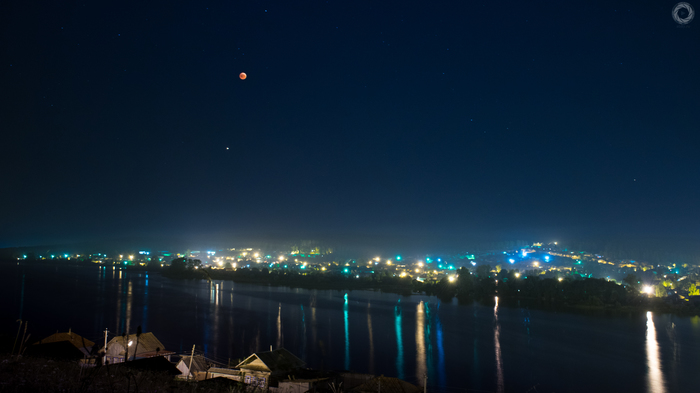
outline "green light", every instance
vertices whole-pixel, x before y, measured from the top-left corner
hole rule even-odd
[[[345,268],[344,271],[346,273],[350,272],[349,271],[349,269]]]
[[[401,256],[399,255],[397,255],[396,258],[397,261],[400,261],[401,260]]]

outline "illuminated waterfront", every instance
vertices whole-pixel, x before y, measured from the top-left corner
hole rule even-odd
[[[506,307],[495,299],[492,305],[461,306],[454,303],[440,303],[437,298],[425,296],[404,297],[367,291],[343,292],[266,287],[217,281],[171,280],[152,274],[100,268],[1,266],[0,292],[6,301],[2,304],[3,330],[16,329],[15,320],[19,317],[29,321],[33,338],[70,328],[97,343],[105,327],[113,334],[128,330],[133,333],[138,326],[155,333],[169,351],[186,352],[194,344],[209,356],[224,361],[242,358],[254,351],[283,346],[304,359],[312,368],[345,369],[399,377],[419,385],[426,374],[430,389],[447,392],[457,387],[493,391],[525,391],[536,384],[538,391],[639,391],[656,392],[677,391],[692,384],[700,361],[695,355],[700,349],[700,319],[640,313],[614,317],[560,313]]]

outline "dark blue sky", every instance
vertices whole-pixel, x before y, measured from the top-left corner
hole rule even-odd
[[[101,2],[16,1],[3,4],[0,19],[0,125],[2,129],[0,247],[130,237],[250,239],[384,239],[392,245],[457,246],[467,238],[548,240],[596,236],[697,237],[700,233],[700,149],[699,126],[700,19],[680,28],[670,14],[676,1],[472,2],[339,1]]]

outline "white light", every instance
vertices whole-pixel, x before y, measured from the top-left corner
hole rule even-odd
[[[131,346],[133,342],[131,339],[128,343],[128,346]]]
[[[648,285],[643,287],[643,292],[649,295],[651,295],[654,291],[652,286],[651,286]]]
[[[509,261],[512,265],[515,261],[514,259],[509,259]]]

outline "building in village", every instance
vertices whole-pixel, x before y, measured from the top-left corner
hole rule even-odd
[[[277,387],[277,381],[302,369],[307,365],[303,361],[284,348],[280,348],[272,351],[260,352],[254,353],[237,365],[236,367],[240,372],[239,378],[246,384],[264,389],[271,387]]]
[[[108,342],[105,354],[105,362],[111,364],[124,362],[128,355],[128,360],[132,360],[162,356],[169,360],[171,355],[176,353],[166,350],[161,342],[156,338],[154,334],[150,332],[146,332],[139,335],[133,334],[126,336],[117,336]]]
[[[193,356],[182,356],[176,367],[183,374],[178,377],[198,381],[204,380],[213,377],[208,373],[211,368],[217,369],[223,366],[223,364],[216,362],[201,355],[197,355]]]
[[[293,374],[288,375],[284,378],[278,378],[277,383],[277,388],[272,388],[269,390],[279,393],[307,393],[326,392],[333,391],[333,387],[342,387],[339,378],[339,374],[332,372],[309,369],[296,370]]]
[[[70,328],[68,332],[58,332],[36,342],[26,350],[25,355],[30,356],[66,360],[77,360],[84,364],[94,364],[95,358],[93,351],[96,351],[95,343],[73,332]]]

